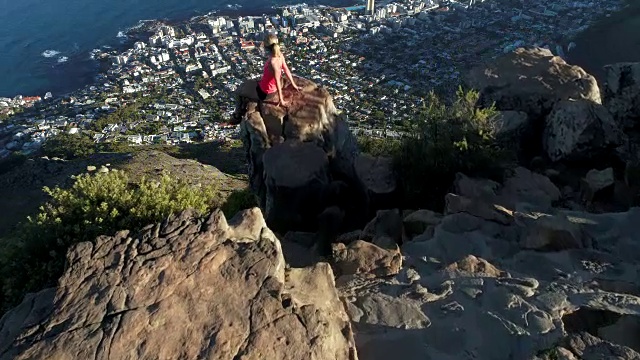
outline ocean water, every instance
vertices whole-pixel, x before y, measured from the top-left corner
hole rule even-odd
[[[239,12],[258,15],[268,11],[273,6],[305,2],[311,5],[323,4],[330,5],[348,5],[355,2],[342,0],[310,1],[270,0],[102,0],[98,1],[72,0],[0,0],[0,96],[30,95],[42,95],[49,90],[55,95],[66,94],[92,82],[97,72],[97,63],[90,58],[90,51],[101,46],[117,46],[126,41],[122,32],[138,24],[140,20],[151,19],[181,20],[215,11],[226,13]]]

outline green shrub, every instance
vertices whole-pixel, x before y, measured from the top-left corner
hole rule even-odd
[[[402,144],[400,140],[388,138],[383,138],[369,137],[361,135],[357,137],[358,146],[361,151],[374,156],[393,156],[399,152],[401,144]]]
[[[414,126],[415,127],[403,141],[399,150],[395,155],[397,170],[401,177],[406,198],[411,200],[413,206],[428,206],[439,208],[443,206],[444,196],[450,189],[456,173],[461,172],[471,176],[476,176],[494,178],[500,174],[502,166],[511,159],[511,154],[497,145],[495,140],[496,130],[492,118],[497,115],[495,108],[478,109],[475,105],[480,94],[475,91],[465,91],[460,87],[452,104],[448,107],[432,92],[428,96]]]
[[[228,197],[225,202],[221,207],[221,209],[227,218],[227,219],[231,219],[235,214],[242,210],[257,207],[258,205],[256,197],[249,188],[245,188],[247,189],[237,190],[231,193]]]
[[[128,141],[111,141],[109,142],[105,142],[97,144],[96,148],[98,152],[121,153],[128,153],[136,150],[138,148],[129,146]]]
[[[52,137],[45,142],[42,148],[44,155],[51,157],[56,157],[70,159],[87,156],[95,153],[95,149],[96,147],[94,141],[89,136],[82,134],[72,134],[62,133]]]
[[[494,108],[480,109],[475,106],[479,96],[478,92],[464,90],[460,87],[452,104],[446,105],[433,92],[428,95],[407,132],[401,140],[385,139],[363,139],[359,141],[362,150],[373,154],[393,157],[399,182],[404,190],[404,206],[411,208],[430,208],[441,209],[444,204],[444,196],[449,192],[457,172],[462,172],[468,175],[495,178],[501,174],[502,165],[511,159],[511,153],[499,147],[495,141],[495,128],[491,120],[497,113]]]
[[[169,215],[190,208],[204,215],[219,203],[219,193],[215,187],[193,187],[183,181],[164,176],[158,181],[143,179],[137,184],[131,183],[127,175],[119,170],[105,173],[79,175],[71,189],[43,189],[52,198],[41,207],[39,213],[22,225],[13,239],[4,241],[0,250],[0,281],[2,285],[2,297],[0,305],[3,311],[21,301],[26,292],[38,291],[46,287],[54,286],[64,270],[67,249],[72,245],[84,241],[92,241],[99,235],[113,235],[117,230],[128,229],[134,233],[149,224],[161,221]]]

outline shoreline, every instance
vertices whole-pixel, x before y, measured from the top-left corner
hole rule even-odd
[[[312,8],[320,7],[341,8],[357,5],[362,1],[344,0],[332,0],[322,4],[301,3],[276,6],[262,6],[247,8],[231,9],[227,8],[215,9],[205,12],[195,10],[187,14],[182,14],[174,18],[164,18],[140,20],[135,24],[119,32],[122,36],[114,36],[109,42],[95,45],[94,49],[77,54],[63,65],[68,69],[80,64],[86,67],[91,63],[93,68],[74,75],[63,69],[61,75],[67,75],[73,79],[83,78],[90,81],[80,81],[78,85],[67,91],[53,92],[54,98],[61,98],[70,96],[98,83],[97,77],[101,72],[100,60],[91,56],[92,52],[97,49],[108,53],[123,51],[131,47],[137,41],[146,42],[145,36],[154,28],[162,24],[177,26],[196,23],[211,15],[235,18],[242,16],[256,17],[275,14],[282,8],[305,4]],[[568,63],[580,66],[595,77],[600,83],[604,78],[603,65],[625,61],[640,61],[640,47],[633,48],[628,46],[628,38],[633,37],[636,43],[640,44],[640,32],[623,35],[609,36],[614,31],[636,21],[640,27],[640,4],[627,0],[623,8],[610,14],[611,16],[594,19],[587,29],[570,39],[563,41],[565,46],[572,41],[576,43],[576,47],[567,53],[566,59]],[[44,94],[52,90],[45,87],[37,90],[30,94],[24,94],[14,93],[10,98],[20,95],[27,96]]]
[[[97,83],[96,78],[100,73],[100,61],[91,57],[92,52],[97,49],[104,51],[105,47],[112,51],[123,51],[132,47],[133,43],[142,40],[135,38],[134,33],[145,27],[145,23],[161,23],[173,26],[178,26],[194,22],[198,18],[213,15],[229,17],[272,15],[280,8],[305,4],[311,7],[325,6],[330,7],[346,7],[360,2],[352,0],[332,0],[321,3],[313,4],[300,2],[276,6],[254,6],[249,8],[230,9],[223,5],[224,8],[212,9],[206,12],[193,10],[186,14],[181,14],[172,18],[144,19],[138,20],[136,24],[118,31],[119,35],[121,32],[124,36],[113,36],[110,41],[94,45],[93,49],[80,52],[67,59],[62,66],[66,68],[76,68],[80,65],[85,68],[89,63],[93,63],[93,69],[73,75],[66,71],[68,75],[90,79],[92,81],[85,81],[67,91],[56,92],[50,87],[45,86],[30,92],[14,92],[4,95],[0,93],[0,97],[13,98],[17,96],[43,96],[48,92],[53,92],[53,99],[68,97]],[[49,74],[53,74],[61,69],[51,68]]]

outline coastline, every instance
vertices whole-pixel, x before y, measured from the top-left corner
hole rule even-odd
[[[26,96],[42,96],[47,92],[52,92],[55,98],[67,97],[92,85],[96,84],[96,78],[100,73],[100,61],[91,57],[92,52],[97,49],[120,52],[132,47],[133,43],[140,40],[135,37],[134,33],[145,27],[148,23],[161,23],[173,26],[177,26],[193,22],[194,19],[211,14],[230,17],[271,15],[276,13],[278,8],[285,6],[291,6],[304,3],[299,1],[287,1],[279,5],[263,5],[235,8],[229,8],[224,5],[220,5],[207,11],[195,10],[178,14],[170,18],[163,18],[139,20],[134,24],[123,29],[119,29],[108,41],[95,44],[92,48],[68,56],[65,61],[51,67],[44,76],[51,79],[47,84],[30,91],[11,91],[7,93],[0,94],[0,97],[12,98],[19,95]],[[340,7],[349,6],[359,1],[356,0],[331,0],[316,2],[306,2],[310,6],[330,6]],[[66,87],[60,84],[69,84]]]
[[[566,55],[568,62],[582,67],[597,78],[599,82],[603,81],[604,73],[602,66],[611,63],[629,61],[640,61],[640,46],[632,46],[640,43],[640,32],[634,32],[631,28],[636,25],[640,26],[640,4],[629,0],[624,8],[606,17],[595,20],[589,28],[572,39],[566,40],[575,42],[577,46]],[[180,14],[173,18],[165,18],[142,20],[123,30],[109,42],[95,45],[95,49],[109,48],[108,52],[121,52],[131,47],[135,41],[146,41],[145,36],[150,29],[160,23],[175,26],[197,22],[199,18],[211,14],[230,17],[271,15],[276,13],[279,8],[297,4],[281,4],[283,5],[262,6],[233,9],[224,7],[207,11],[194,10],[187,14]],[[63,64],[51,69],[51,77],[56,78],[58,85],[66,79],[71,84],[63,91],[58,91],[45,87],[24,95],[41,95],[51,90],[55,98],[66,97],[95,84],[100,71],[100,60],[90,58],[92,50],[76,54]],[[332,0],[319,4],[315,3],[307,4],[311,7],[325,6],[330,7],[344,7],[361,3],[361,1],[345,0]],[[10,97],[18,94],[13,92]]]

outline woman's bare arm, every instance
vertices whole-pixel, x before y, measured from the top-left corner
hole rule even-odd
[[[285,73],[291,84],[295,89],[298,89],[297,85],[296,85],[291,73],[285,60],[283,56],[283,66]]]
[[[282,91],[282,86],[281,75],[282,77],[281,67],[273,65],[275,61],[272,60],[270,63],[276,81],[277,89],[280,101],[280,104],[284,105],[285,103]]]

